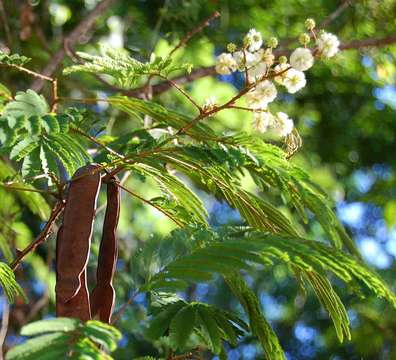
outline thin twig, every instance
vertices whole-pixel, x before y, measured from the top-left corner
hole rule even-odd
[[[75,127],[71,128],[71,131],[76,133],[88,139],[92,142],[106,150],[113,155],[114,155],[122,159],[125,157],[121,154],[120,154],[106,145],[102,143],[93,137],[77,128],[73,128]]]
[[[3,23],[5,33],[8,47],[11,47],[12,45],[12,39],[10,30],[7,18],[7,16],[4,5],[2,0],[0,0],[0,13],[1,19]]]
[[[1,66],[14,68],[18,70],[19,71],[24,72],[28,74],[41,80],[45,80],[48,81],[53,82],[53,80],[52,78],[39,73],[33,71],[26,68],[25,67],[13,64],[1,64]]]
[[[52,97],[51,112],[55,113],[57,109],[58,95],[58,85],[56,77],[52,82]]]
[[[132,305],[133,302],[135,298],[139,293],[137,290],[128,300],[127,302],[123,304],[117,312],[112,317],[111,324],[115,324],[121,317],[126,310],[128,306]]]
[[[182,47],[197,33],[201,31],[206,27],[209,26],[211,21],[219,17],[220,17],[220,13],[216,10],[215,12],[202,22],[196,27],[192,30],[187,33],[180,41],[170,52],[168,56],[170,56],[175,52]]]
[[[254,112],[268,112],[268,109],[264,109],[256,108],[258,109],[234,105],[229,105],[228,108],[231,109],[236,109],[245,111]]]
[[[319,30],[325,28],[331,23],[338,17],[351,5],[353,1],[351,0],[343,0],[340,5],[330,14],[321,22],[317,29]]]
[[[48,221],[43,229],[36,239],[31,243],[23,250],[18,252],[15,260],[10,264],[10,269],[14,270],[18,267],[20,263],[27,254],[33,251],[42,243],[46,240],[50,233],[52,226],[63,209],[65,205],[64,203],[60,201],[55,206],[52,210],[50,217]]]
[[[142,197],[136,193],[126,188],[122,185],[121,184],[117,184],[117,186],[131,195],[135,197],[145,203],[153,207],[164,214],[166,216],[174,222],[179,226],[181,227],[184,225],[178,221],[175,217],[170,214],[165,210],[160,207],[151,201],[146,199]]]
[[[199,113],[202,113],[202,107],[196,103],[196,102],[185,90],[180,87],[177,83],[170,79],[165,78],[167,77],[159,76],[162,78],[166,80],[167,81],[183,95],[198,109]]]
[[[96,6],[93,10],[84,16],[79,24],[65,37],[62,45],[59,49],[53,56],[49,62],[44,68],[41,72],[44,76],[52,76],[55,72],[63,60],[66,55],[66,51],[64,46],[65,42],[70,49],[76,45],[80,38],[86,34],[92,29],[96,22],[97,18],[109,8],[116,0],[104,0],[99,3]],[[37,80],[32,83],[31,88],[37,92],[41,90],[44,84],[42,80]]]
[[[10,307],[6,299],[4,299],[3,302],[2,317],[2,321],[0,331],[0,360],[3,360],[3,348],[6,337],[8,330]]]
[[[56,196],[56,193],[53,192],[48,190],[34,189],[30,188],[22,187],[15,186],[2,183],[0,183],[0,187],[3,187],[7,189],[18,191],[22,191],[40,193],[47,194],[51,195]]]
[[[212,110],[202,113],[195,118],[186,125],[181,128],[176,132],[175,136],[185,133],[200,121],[210,116],[214,115],[214,114],[227,108],[232,105],[234,105],[236,101],[253,89],[259,83],[267,79],[271,79],[281,75],[289,70],[292,67],[287,67],[287,68],[277,73],[274,73],[270,75],[265,75],[259,79],[258,79],[256,83],[252,83],[244,88],[236,95],[228,101],[222,105],[214,108]]]

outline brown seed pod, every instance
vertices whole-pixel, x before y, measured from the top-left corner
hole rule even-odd
[[[112,313],[115,299],[115,292],[113,286],[112,281],[116,266],[118,251],[116,236],[116,230],[118,222],[120,207],[120,192],[117,183],[117,179],[114,177],[107,182],[107,205],[103,228],[102,238],[99,253],[97,272],[97,284],[92,292],[91,299],[91,305],[92,317],[98,316],[99,320],[103,322],[110,323]]]
[[[86,268],[88,260],[97,199],[101,182],[101,176],[99,172],[92,173],[100,165],[92,164],[78,169],[74,175],[71,183],[63,217],[63,221],[61,229],[58,234],[57,243],[57,250],[56,269],[57,277],[56,290],[57,316],[63,316],[80,318],[82,320],[86,320],[90,318],[89,298],[86,281]]]

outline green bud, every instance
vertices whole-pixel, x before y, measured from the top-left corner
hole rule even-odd
[[[140,144],[140,138],[136,136],[134,136],[131,140],[130,142],[135,145]]]
[[[311,18],[307,18],[305,22],[305,26],[307,30],[312,30],[314,29],[316,25],[315,21]]]
[[[270,48],[276,48],[278,45],[278,39],[276,37],[272,37],[267,40],[267,46]]]
[[[229,43],[227,46],[227,51],[231,53],[234,53],[235,52],[237,48],[236,44],[232,43]]]
[[[285,56],[280,56],[278,60],[280,64],[288,63],[287,62],[287,57]]]
[[[305,33],[301,33],[303,34],[300,34],[299,38],[299,42],[303,45],[305,45],[309,43],[310,42],[310,38],[309,34]]]

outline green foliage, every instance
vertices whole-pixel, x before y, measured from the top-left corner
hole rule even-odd
[[[22,296],[26,301],[26,296],[23,290],[20,286],[16,281],[14,273],[8,265],[0,261],[0,283],[9,302],[12,303],[14,302],[16,296]]]
[[[16,199],[29,209],[33,214],[38,215],[41,220],[47,220],[49,216],[51,210],[46,200],[40,193],[34,192],[34,190],[37,190],[33,185],[25,183],[20,179],[18,179],[18,175],[12,167],[8,164],[0,160],[0,186],[5,183],[9,180],[12,180],[12,185],[7,186],[12,189],[12,186],[16,187],[20,186],[28,189],[33,191],[16,191],[12,194]],[[11,192],[9,191],[9,195],[11,196]]]
[[[158,200],[168,200],[166,203],[162,201],[160,205],[167,210],[175,213],[179,217],[177,218],[187,224],[193,222],[206,224],[207,213],[200,199],[182,182],[176,177],[166,172],[165,168],[158,168],[145,164],[140,164],[133,167],[134,169],[140,171],[143,175],[151,177],[158,183],[160,187],[171,199],[157,199],[156,203],[158,204]],[[172,200],[177,204],[172,205]],[[183,212],[179,207],[183,207]]]
[[[236,296],[243,307],[249,319],[251,330],[254,335],[259,339],[261,345],[265,352],[266,359],[271,360],[282,360],[286,359],[285,355],[279,343],[278,338],[263,314],[261,308],[259,301],[253,291],[248,286],[240,275],[235,273],[225,279],[235,296]]]
[[[113,106],[123,111],[132,116],[137,117],[139,113],[152,117],[159,127],[164,126],[170,126],[176,130],[180,129],[190,123],[193,120],[189,116],[173,110],[168,109],[158,103],[151,101],[146,101],[135,98],[130,98],[123,96],[113,96],[109,98],[109,103]],[[199,139],[216,139],[215,134],[211,128],[201,122],[197,122],[187,133]]]
[[[248,330],[248,326],[240,319],[232,314],[204,303],[194,302],[189,303],[179,298],[172,296],[169,301],[164,301],[165,294],[154,295],[152,296],[158,296],[162,297],[162,303],[157,301],[157,306],[153,307],[154,314],[146,333],[151,339],[157,339],[166,334],[169,336],[171,347],[175,350],[185,350],[187,344],[194,333],[195,342],[206,347],[216,354],[219,354],[222,350],[222,345],[221,340],[225,340],[235,347],[237,344],[238,337],[243,335],[244,331]]]
[[[7,360],[52,359],[58,358],[77,359],[113,359],[107,353],[116,350],[117,341],[121,338],[121,334],[113,327],[94,320],[88,321],[84,324],[75,319],[62,318],[38,321],[24,326],[21,331],[21,335],[26,336],[36,336],[22,344],[14,347],[8,352],[6,358]]]
[[[25,56],[22,56],[18,54],[13,54],[9,55],[5,53],[2,51],[0,51],[0,64],[8,65],[12,66],[13,65],[18,66],[22,66],[29,62],[31,59]]]
[[[315,241],[258,232],[251,229],[235,228],[221,230],[220,235],[210,231],[206,231],[207,242],[189,246],[189,255],[185,253],[169,263],[158,273],[151,277],[149,281],[142,289],[147,290],[166,290],[171,291],[177,288],[184,289],[191,283],[206,282],[212,280],[215,274],[221,274],[229,285],[251,318],[256,319],[258,323],[251,323],[252,332],[258,336],[266,352],[270,354],[274,351],[273,359],[278,359],[280,355],[279,345],[263,316],[258,314],[259,308],[251,292],[235,272],[239,270],[250,271],[254,264],[266,267],[273,265],[274,261],[287,263],[293,270],[297,269],[313,287],[318,298],[331,317],[333,321],[340,342],[345,338],[350,339],[349,320],[344,306],[335,292],[327,278],[327,273],[331,272],[349,285],[351,289],[360,295],[364,286],[380,297],[384,297],[396,308],[396,297],[377,275],[363,264],[342,252]],[[176,232],[173,236],[185,231],[191,235],[191,229],[183,229]],[[264,328],[266,336],[261,338]]]
[[[49,110],[48,104],[43,96],[38,94],[32,90],[29,89],[25,92],[18,92],[15,97],[15,99],[7,104],[3,110],[3,116],[7,117],[7,118],[11,117],[16,119],[22,116],[26,116],[29,117],[34,115],[41,116],[45,115]]]
[[[84,141],[80,134],[75,132],[81,119],[79,112],[74,109],[69,109],[63,114],[50,114],[48,106],[44,98],[33,91],[29,90],[25,93],[20,92],[16,95],[15,100],[7,104],[0,119],[0,141],[3,145],[0,153],[9,154],[10,158],[16,161],[22,161],[22,177],[31,177],[44,172],[51,180],[50,173],[60,179],[58,161],[63,165],[70,176],[79,168],[91,160],[84,146]]]
[[[154,56],[149,62],[143,63],[131,57],[125,49],[115,49],[107,47],[101,47],[100,55],[92,55],[82,52],[76,54],[86,62],[81,65],[75,65],[64,69],[63,73],[67,75],[76,72],[84,72],[105,74],[113,77],[118,85],[127,88],[135,85],[142,76],[150,76],[157,75],[162,77],[166,77],[174,71],[183,70],[191,71],[191,65],[187,64],[183,65],[173,65],[170,57],[163,58]]]

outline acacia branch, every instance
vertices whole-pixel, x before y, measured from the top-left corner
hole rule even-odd
[[[42,243],[46,240],[50,233],[52,226],[63,209],[65,205],[64,203],[60,201],[56,205],[52,210],[50,217],[48,221],[43,229],[36,239],[25,248],[17,253],[17,256],[14,261],[10,264],[10,268],[14,271],[18,267],[20,263],[27,254],[33,251]]]
[[[394,35],[382,38],[370,38],[343,43],[339,46],[341,51],[372,47],[379,48],[396,43],[396,36]],[[192,70],[190,74],[178,76],[172,79],[173,83],[180,85],[191,82],[204,77],[216,75],[215,66],[210,66]],[[165,81],[158,84],[152,85],[152,95],[158,95],[167,91],[173,87],[171,83]],[[125,95],[133,97],[141,97],[144,92],[144,87],[140,87],[132,90],[120,90]],[[291,50],[287,49],[286,50],[274,51],[275,56],[290,55]]]
[[[51,59],[41,72],[42,75],[50,77],[57,69],[63,60],[66,55],[66,51],[65,47],[70,48],[74,47],[81,37],[85,35],[89,31],[93,28],[98,17],[108,9],[116,0],[102,0],[92,11],[88,13],[78,25],[64,38],[62,46],[52,57]],[[36,79],[31,86],[32,89],[37,92],[41,90],[44,84],[44,82],[40,79]]]
[[[381,38],[370,38],[358,40],[356,40],[346,43],[342,43],[340,46],[340,50],[345,50],[358,49],[370,47],[376,47],[374,48],[384,47],[396,43],[396,35],[392,35],[387,37]]]

